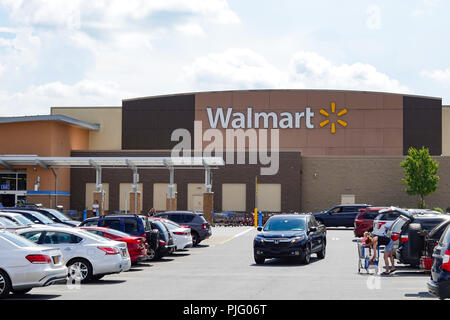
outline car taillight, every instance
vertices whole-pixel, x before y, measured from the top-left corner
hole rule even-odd
[[[159,240],[159,241],[162,245],[166,245],[166,242],[162,240]]]
[[[183,232],[173,232],[174,234],[179,235],[186,235],[189,233]]]
[[[446,250],[443,258],[442,265],[442,269],[446,271],[450,271],[450,250]]]
[[[400,241],[404,243],[407,242],[408,242],[409,238],[408,235],[402,235],[400,239]]]
[[[114,255],[119,254],[119,252],[116,248],[110,247],[99,247],[97,248],[101,250],[106,253],[104,254],[106,255]]]
[[[45,255],[30,255],[26,256],[26,258],[30,263],[37,264],[47,264],[51,263],[51,260],[49,256]]]
[[[180,225],[181,228],[191,228],[187,225]]]
[[[364,221],[356,219],[355,222],[356,224],[360,224]]]
[[[392,232],[391,234],[391,238],[393,241],[397,241],[398,240],[400,235],[398,233]]]
[[[203,223],[202,225],[202,229],[206,229],[207,227],[207,223]]]

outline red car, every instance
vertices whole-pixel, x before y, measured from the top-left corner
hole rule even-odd
[[[147,256],[146,239],[143,237],[133,236],[126,233],[109,228],[97,227],[81,227],[79,228],[92,233],[112,240],[126,242],[131,261],[132,263],[140,261],[147,260]]]
[[[356,237],[362,237],[365,231],[371,232],[373,229],[373,222],[375,218],[379,213],[380,210],[385,209],[385,207],[368,207],[364,209],[359,209],[360,212],[356,217],[354,221],[354,233]]]

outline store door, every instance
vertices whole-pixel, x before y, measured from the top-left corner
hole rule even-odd
[[[1,203],[3,207],[13,207],[15,206],[16,196],[15,194],[0,194],[0,203]]]

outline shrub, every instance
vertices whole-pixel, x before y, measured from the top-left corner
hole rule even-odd
[[[436,207],[432,209],[435,211],[439,211],[438,212],[444,213],[443,209],[439,208],[440,207]]]

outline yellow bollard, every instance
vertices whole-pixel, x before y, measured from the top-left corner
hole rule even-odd
[[[258,227],[258,212],[257,208],[255,208],[254,213],[254,227]]]

